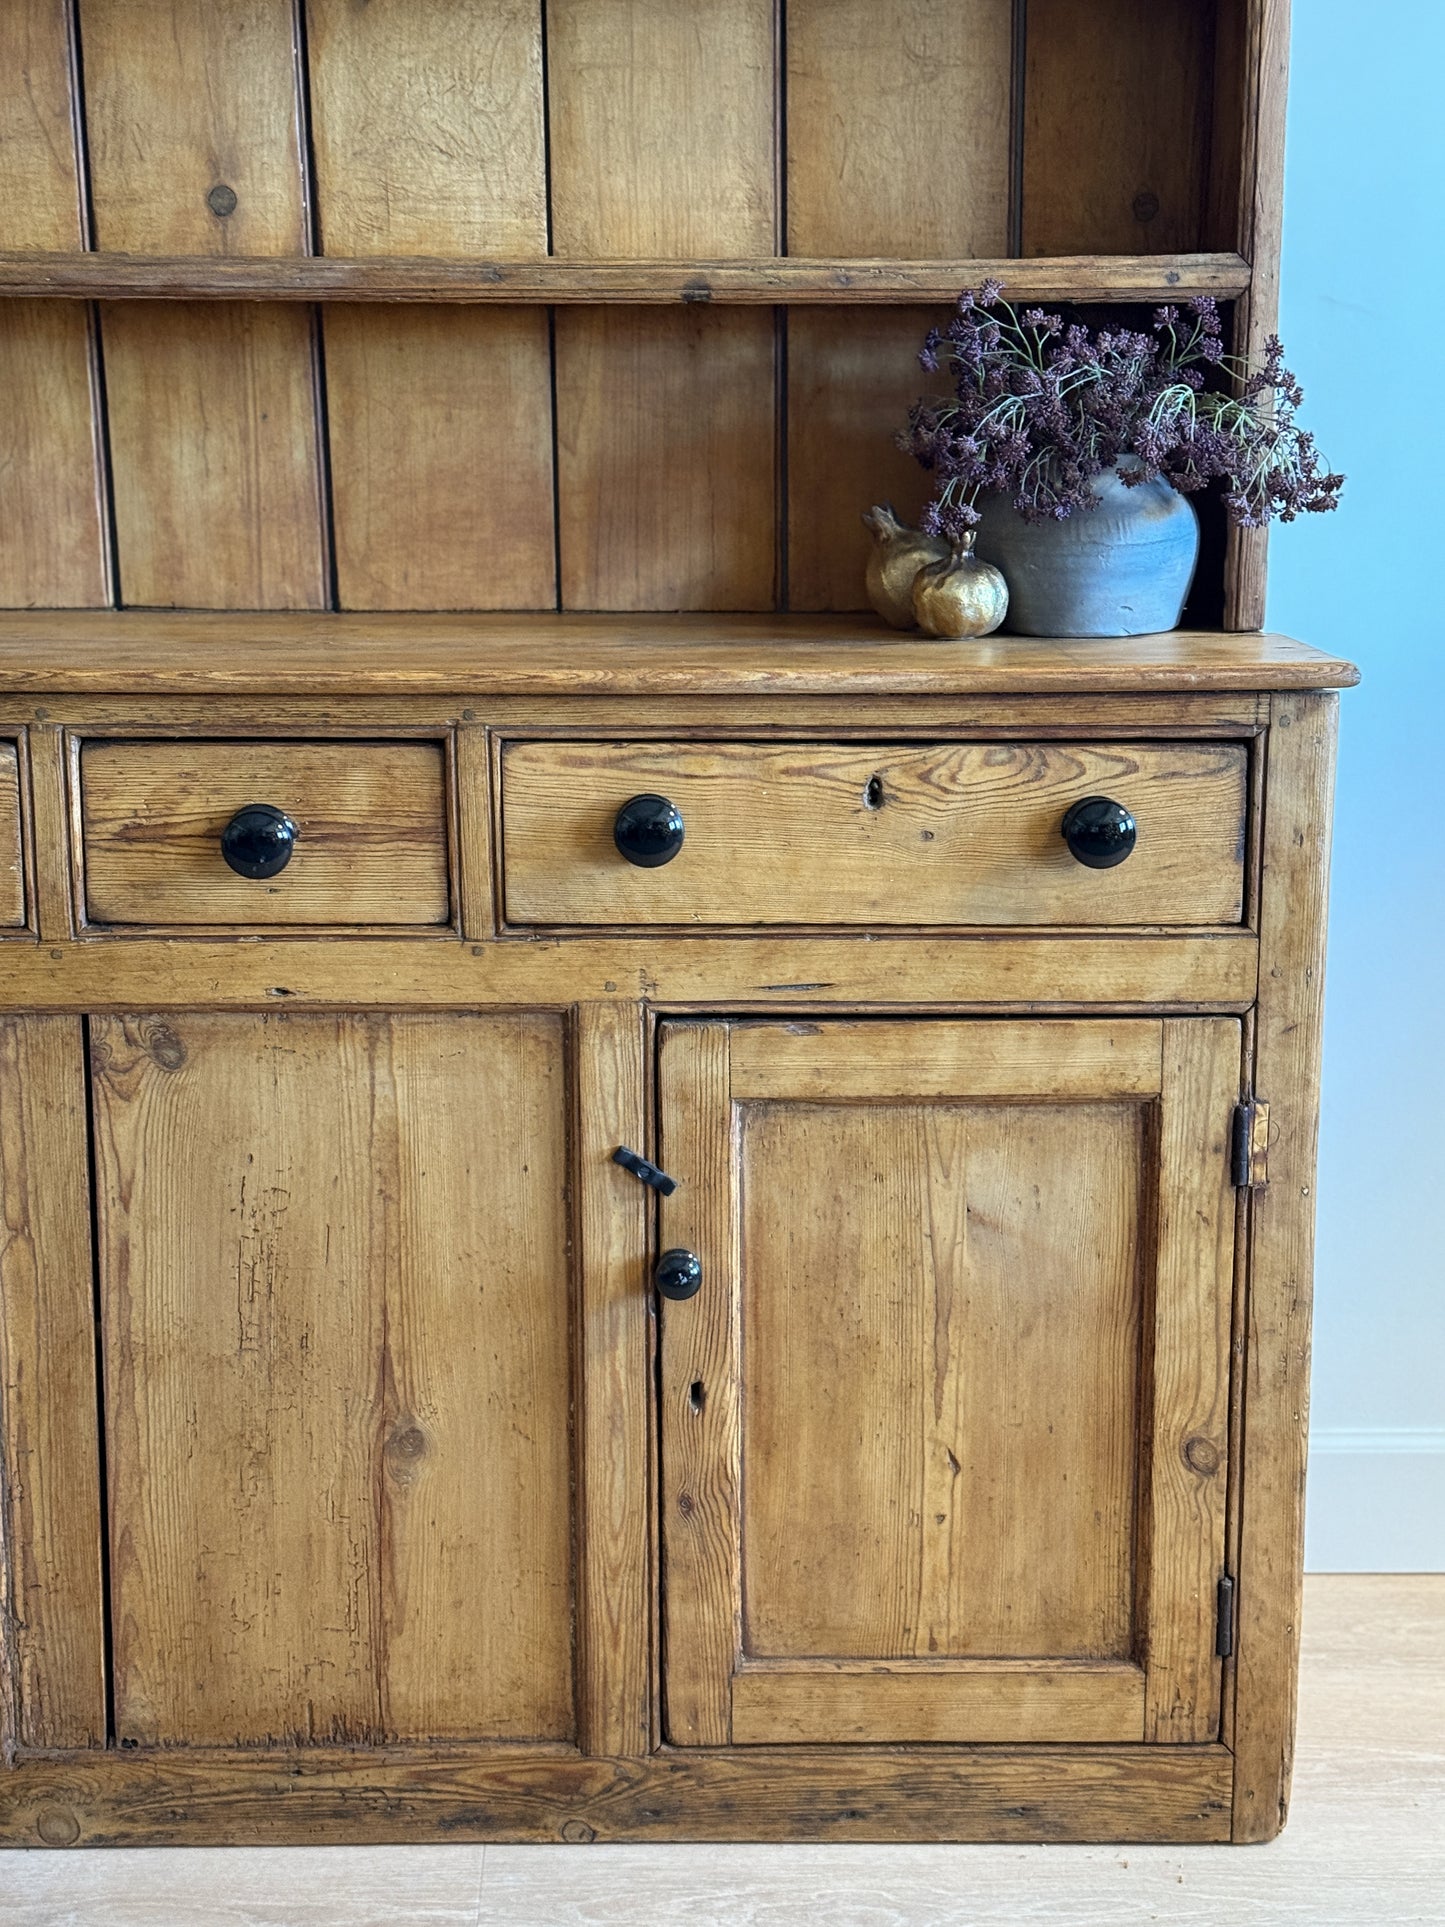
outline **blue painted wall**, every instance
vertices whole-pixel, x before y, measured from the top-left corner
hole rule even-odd
[[[1306,390],[1306,414],[1331,462],[1350,478],[1340,512],[1278,529],[1272,538],[1268,624],[1359,662],[1364,683],[1343,697],[1328,984],[1308,1556],[1312,1569],[1445,1569],[1445,605],[1445,105],[1445,10],[1434,0],[1384,0],[1363,18],[1343,0],[1295,0],[1286,178],[1281,333]]]

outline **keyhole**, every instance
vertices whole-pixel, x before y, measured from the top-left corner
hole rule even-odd
[[[695,1381],[691,1385],[689,1393],[689,1401],[691,1409],[695,1414],[701,1414],[704,1408],[705,1400],[704,1386],[702,1381]]]
[[[864,792],[865,807],[872,811],[881,808],[884,801],[884,788],[882,778],[875,773],[868,779]]]

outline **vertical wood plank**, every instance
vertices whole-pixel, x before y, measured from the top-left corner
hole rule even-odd
[[[540,0],[392,0],[306,0],[320,240],[326,252],[342,255],[495,256],[512,260],[547,253]]]
[[[35,723],[28,728],[32,831],[35,859],[37,928],[42,941],[54,942],[70,938],[74,934],[75,912],[72,882],[72,831],[66,734],[58,725]]]
[[[775,53],[773,0],[548,0],[549,108],[554,250],[556,254],[651,259],[769,255],[778,251],[774,147]]]
[[[729,1032],[725,1023],[668,1026],[663,1035],[660,1060],[661,1156],[679,1189],[661,1203],[660,1246],[685,1247],[701,1258],[704,1285],[694,1298],[662,1308],[660,1397],[662,1401],[661,1534],[664,1568],[664,1680],[666,1738],[676,1745],[727,1745],[731,1739],[731,1677],[741,1643],[739,1399],[739,1258],[734,1190],[735,1145],[729,1082]]]
[[[1314,1198],[1331,814],[1338,699],[1333,694],[1275,695],[1268,738],[1260,920],[1261,955],[1254,1088],[1270,1105],[1269,1183],[1252,1198],[1247,1322],[1234,1739],[1234,1839],[1253,1842],[1274,1837],[1287,1815],[1293,1760],[1299,1638],[1314,1238]]]
[[[1289,0],[1247,0],[1244,42],[1245,77],[1240,120],[1222,133],[1243,151],[1239,177],[1238,246],[1252,265],[1250,290],[1235,306],[1233,351],[1252,359],[1262,355],[1266,338],[1277,326],[1284,175],[1284,151],[1290,27]],[[1225,628],[1243,632],[1261,627],[1265,618],[1268,530],[1230,528],[1225,563]]]
[[[770,312],[685,307],[677,310],[567,309],[558,312],[556,326],[560,539],[563,607],[571,609],[678,609],[755,610],[773,607],[775,566],[774,331]]]
[[[101,1557],[102,1539],[82,1024],[71,1016],[8,1016],[0,1020],[0,1476],[0,1562],[6,1595],[0,1620],[0,1669],[8,1678],[13,1744],[37,1749],[104,1746],[106,1733]]]
[[[1022,249],[1025,256],[1097,252],[1144,254],[1193,250],[1200,245],[1206,196],[1213,74],[1210,9],[1193,0],[1093,0],[1084,8],[1074,0],[1029,0],[1024,105]]]
[[[549,328],[545,309],[328,306],[324,315],[331,466],[339,605],[345,609],[542,609],[556,606]]]
[[[906,0],[882,8],[873,0],[789,0],[787,11],[787,252],[799,255],[929,259],[1008,253],[1012,0]]]
[[[82,244],[83,224],[72,93],[73,56],[69,0],[8,0],[0,10],[0,150],[4,155],[5,193],[0,202],[0,249],[71,250]]]
[[[327,600],[312,362],[312,315],[304,306],[219,303],[107,303],[102,310],[121,590],[128,605],[209,608],[321,608]]]
[[[90,307],[77,302],[22,299],[0,304],[0,505],[0,606],[31,608],[105,606],[110,599],[103,477],[97,440],[92,323]]]
[[[480,942],[496,934],[500,888],[494,847],[491,763],[491,744],[487,728],[464,720],[455,732],[456,846],[454,856],[462,938]]]
[[[1145,1740],[1177,1744],[1218,1738],[1220,1667],[1215,1651],[1216,1585],[1223,1570],[1228,1441],[1228,1401],[1236,1199],[1230,1172],[1230,1127],[1239,1092],[1240,1026],[1236,1019],[1191,1018],[1163,1024],[1158,1247],[1152,1344],[1153,1384],[1146,1541],[1148,1545]]]
[[[27,922],[27,892],[21,793],[20,745],[15,738],[0,740],[0,928],[23,929]]]
[[[276,255],[308,253],[293,0],[79,0],[96,246],[127,253]]]
[[[855,611],[868,607],[864,574],[872,539],[860,518],[874,503],[891,502],[905,522],[915,524],[928,490],[928,478],[918,464],[895,446],[913,400],[940,383],[920,370],[917,356],[929,326],[947,317],[935,309],[793,308],[787,321],[788,527],[788,601],[794,611]]]
[[[652,1606],[648,1556],[651,1522],[649,1287],[647,1268],[650,1192],[612,1160],[618,1145],[642,1146],[647,1141],[643,1015],[635,1003],[580,1005],[575,1018],[577,1101],[577,1221],[582,1299],[579,1372],[579,1744],[588,1753],[613,1757],[639,1757],[650,1749]]]

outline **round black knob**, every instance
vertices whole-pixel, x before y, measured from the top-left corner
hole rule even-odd
[[[629,863],[639,867],[660,867],[671,861],[682,848],[685,832],[681,811],[668,798],[652,793],[644,793],[632,797],[619,808],[614,825],[614,839],[618,850]]]
[[[654,1282],[662,1296],[672,1301],[684,1301],[696,1295],[702,1285],[702,1268],[699,1258],[691,1251],[684,1248],[674,1248],[661,1253],[654,1271]]]
[[[280,809],[264,804],[250,804],[238,811],[226,826],[220,837],[221,852],[227,865],[240,876],[255,880],[267,879],[280,873],[290,861],[298,834],[295,823]]]
[[[1137,826],[1131,813],[1123,805],[1105,796],[1090,796],[1072,805],[1063,818],[1062,834],[1075,860],[1090,868],[1107,869],[1122,863],[1134,850],[1137,838]]]

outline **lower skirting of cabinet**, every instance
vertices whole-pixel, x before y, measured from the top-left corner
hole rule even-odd
[[[101,1757],[76,1753],[23,1757],[0,1778],[0,1843],[17,1846],[294,1844],[498,1841],[1031,1841],[1213,1843],[1229,1840],[1233,1757],[1227,1746],[1100,1746],[947,1748],[664,1750],[640,1759],[607,1759],[489,1747],[439,1750],[146,1753]]]

